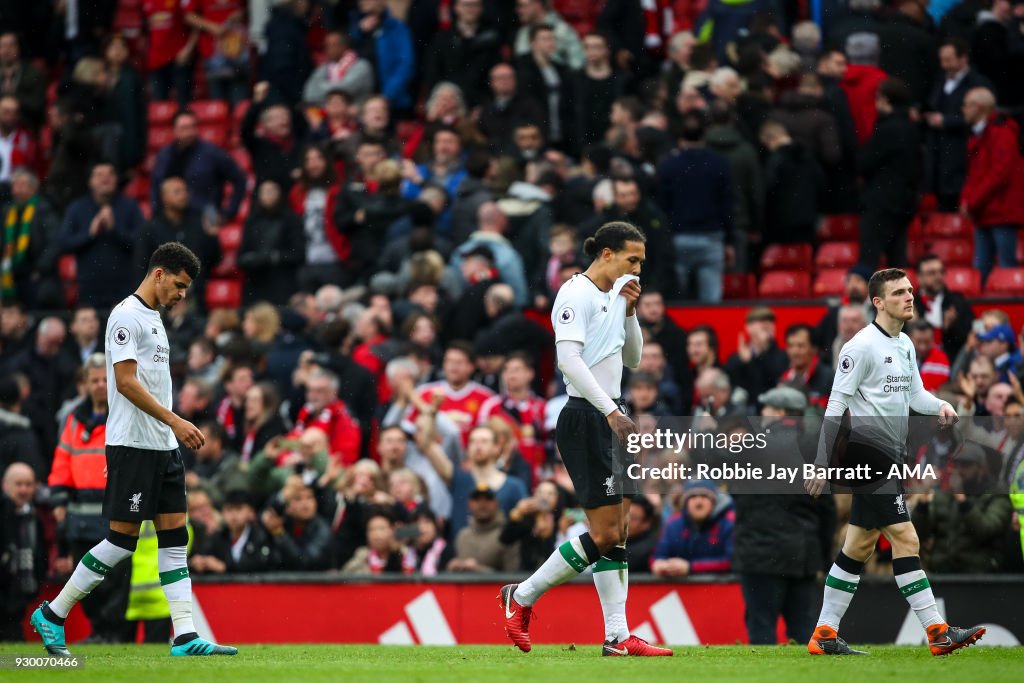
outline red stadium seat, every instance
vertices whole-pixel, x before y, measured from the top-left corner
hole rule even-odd
[[[148,142],[147,146],[150,151],[157,152],[173,142],[173,131],[171,127],[167,126],[161,127],[150,127],[148,134]]]
[[[813,293],[815,297],[843,296],[845,289],[845,282],[847,269],[839,268],[820,270],[815,277],[813,285]]]
[[[208,309],[221,308],[238,309],[241,304],[241,282],[236,280],[213,279],[207,282],[206,291],[206,301]]]
[[[229,123],[229,109],[226,102],[219,100],[204,100],[202,101],[194,101],[189,104],[189,109],[195,113],[201,125],[212,124],[225,124]]]
[[[220,148],[226,148],[230,133],[227,124],[204,124],[199,126],[199,137],[204,140]]]
[[[251,100],[240,100],[235,106],[231,115],[234,126],[236,129],[240,129],[242,120],[243,120],[251,105]]]
[[[222,251],[222,258],[212,270],[212,277],[230,280],[238,280],[241,274],[238,269],[237,260],[237,251],[226,252]]]
[[[928,251],[939,257],[945,265],[971,265],[973,261],[973,241],[966,239],[934,239],[928,245]]]
[[[766,271],[775,270],[807,268],[811,262],[812,248],[810,244],[772,244],[767,247],[761,257],[761,269]]]
[[[810,297],[810,274],[806,271],[791,270],[785,271],[780,270],[764,273],[759,283],[758,294],[760,298],[777,299],[804,299]]]
[[[148,103],[148,119],[150,127],[168,127],[172,125],[172,121],[175,114],[179,109],[178,103],[171,101],[156,101]]]
[[[946,268],[945,281],[947,288],[951,291],[957,292],[967,297],[977,297],[981,295],[981,281],[980,272],[973,268],[954,266]]]
[[[76,257],[72,254],[65,254],[59,258],[58,265],[58,271],[61,281],[67,283],[76,281],[77,277],[77,262]]]
[[[814,260],[815,268],[820,269],[846,269],[856,264],[859,256],[859,242],[827,242],[820,245]]]
[[[955,213],[935,213],[930,215],[924,223],[924,234],[929,237],[950,238],[969,238],[972,234],[973,225],[970,219]]]
[[[818,241],[855,241],[859,239],[859,226],[860,216],[855,214],[839,214],[824,216],[817,230]]]
[[[241,223],[229,223],[220,227],[218,231],[218,238],[223,252],[237,252],[240,247],[243,229]]]
[[[251,159],[247,151],[243,148],[234,148],[229,151],[229,154],[247,176],[252,176],[253,171]]]
[[[150,182],[148,176],[142,175],[137,175],[126,185],[123,191],[124,195],[143,203],[149,203]]]
[[[995,267],[990,273],[984,284],[983,296],[999,297],[1024,295],[1024,267],[1010,268]]]
[[[723,298],[727,300],[746,299],[751,299],[755,297],[756,293],[756,282],[754,274],[750,273],[723,273]]]

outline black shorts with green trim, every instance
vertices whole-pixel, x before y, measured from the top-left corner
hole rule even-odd
[[[107,465],[107,481],[103,503],[103,516],[109,520],[118,521],[141,521],[154,519],[156,515],[168,513],[184,513],[186,509],[186,496],[184,478],[185,471],[179,448],[165,451],[142,449],[117,445],[108,445],[105,450]]]
[[[624,496],[632,496],[640,493],[640,482],[627,476],[627,468],[634,460],[618,442],[604,415],[585,399],[571,396],[558,417],[556,428],[556,443],[563,462],[575,488],[576,496],[582,508],[589,509],[621,503]]]

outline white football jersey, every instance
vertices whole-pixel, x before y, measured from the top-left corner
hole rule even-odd
[[[172,410],[172,386],[169,365],[169,344],[162,320],[158,312],[150,307],[135,293],[125,299],[112,310],[106,326],[106,353],[108,412],[106,427],[106,444],[151,450],[173,450],[179,446],[171,428],[138,408],[117,390],[113,366],[121,361],[134,360],[137,364],[137,377],[144,388],[165,408]]]
[[[556,341],[575,341],[584,344],[581,356],[606,394],[613,399],[619,399],[623,366],[622,351],[624,345],[627,301],[619,292],[626,283],[639,278],[633,275],[625,275],[617,279],[608,293],[603,291],[585,274],[578,273],[561,286],[553,304],[551,319]],[[581,393],[567,381],[567,392],[570,396],[581,397]]]
[[[853,431],[851,440],[876,446],[888,452],[895,448],[901,453],[905,450],[911,399],[924,390],[917,364],[914,346],[908,335],[902,332],[892,337],[875,322],[862,329],[841,348],[832,389],[833,395],[837,392],[846,396]]]

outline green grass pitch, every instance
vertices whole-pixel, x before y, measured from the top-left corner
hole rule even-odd
[[[210,681],[217,683],[281,683],[289,681],[370,681],[374,682],[465,681],[534,683],[553,680],[560,683],[602,681],[611,671],[618,681],[628,675],[643,683],[661,681],[677,683],[681,681],[793,683],[814,678],[825,683],[864,682],[879,683],[918,680],[954,683],[1019,681],[1024,665],[1024,648],[1000,648],[972,647],[944,658],[933,658],[924,647],[865,646],[871,657],[810,657],[802,646],[759,647],[745,646],[680,647],[673,658],[601,658],[599,647],[591,644],[579,646],[539,646],[527,655],[507,646],[406,647],[398,646],[281,645],[242,645],[237,657],[169,658],[168,648],[157,646],[78,646],[71,651],[86,657],[84,670],[72,672],[37,671],[3,672],[0,677],[4,681],[56,681],[58,676],[77,681],[103,683],[196,683]],[[2,644],[0,654],[38,654],[42,649],[36,645]]]

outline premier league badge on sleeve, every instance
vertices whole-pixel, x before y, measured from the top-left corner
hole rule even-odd
[[[560,312],[558,316],[558,321],[563,324],[568,324],[572,322],[575,318],[575,313],[571,307],[565,306]]]

